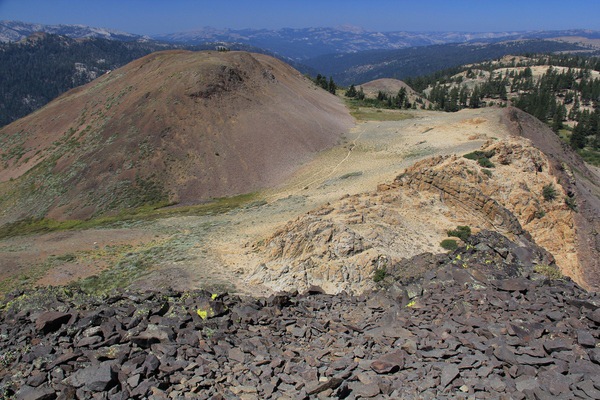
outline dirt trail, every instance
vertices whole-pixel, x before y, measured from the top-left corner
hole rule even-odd
[[[412,118],[399,121],[377,121],[359,122],[343,137],[340,144],[321,153],[301,168],[283,185],[259,193],[257,203],[219,215],[172,217],[114,230],[95,229],[67,234],[70,240],[59,240],[60,234],[37,235],[0,241],[0,252],[3,259],[8,258],[14,262],[0,264],[0,276],[6,277],[24,273],[25,263],[35,264],[46,261],[49,254],[59,256],[69,253],[79,254],[94,249],[100,251],[116,244],[132,244],[125,250],[130,254],[146,254],[154,241],[160,240],[160,251],[152,252],[152,267],[135,286],[142,287],[170,286],[179,289],[216,285],[231,289],[235,286],[239,291],[256,293],[260,288],[245,288],[241,283],[243,278],[258,261],[252,247],[257,242],[269,236],[275,228],[315,208],[344,196],[375,190],[378,184],[390,182],[408,166],[423,158],[438,154],[465,153],[480,147],[488,138],[506,136],[506,130],[499,122],[500,109],[480,109],[449,113],[421,111],[409,111]],[[75,261],[53,266],[39,282],[44,283],[67,283],[69,275],[74,279],[100,273],[104,265],[101,259],[86,265],[77,262],[80,256]]]

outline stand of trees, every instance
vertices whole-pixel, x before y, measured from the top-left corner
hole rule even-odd
[[[5,125],[36,110],[61,94],[72,88],[86,83],[95,77],[162,48],[154,43],[124,42],[102,39],[77,40],[55,35],[46,35],[31,41],[0,44],[0,75],[2,83],[0,87],[0,126]]]
[[[361,105],[379,108],[396,109],[410,109],[408,108],[416,109],[420,98],[411,104],[406,88],[402,87],[395,96],[379,91],[376,98],[366,98],[362,87],[356,90],[355,85],[351,85],[345,93],[346,97],[354,99],[358,101],[360,106]]]
[[[446,74],[440,73],[431,76],[408,79],[407,83],[421,90],[425,87],[430,88],[427,97],[431,104],[432,109],[454,112],[466,107],[475,108],[487,106],[489,101],[501,105],[506,105],[511,99],[513,105],[529,113],[548,124],[557,133],[566,128],[571,129],[566,122],[575,122],[569,137],[570,144],[576,149],[585,149],[600,150],[600,129],[598,125],[600,117],[600,78],[595,78],[593,71],[600,71],[600,59],[596,57],[585,57],[569,55],[549,55],[501,64],[490,62],[473,66],[467,70],[464,76],[454,69],[447,70]],[[538,79],[534,79],[531,66],[551,65]],[[468,86],[464,82],[465,78],[469,79],[478,78],[486,81]],[[507,68],[522,67],[517,70]]]
[[[334,81],[332,77],[329,77],[329,81],[325,76],[320,75],[319,73],[313,81],[315,84],[335,95],[336,94],[337,86]]]

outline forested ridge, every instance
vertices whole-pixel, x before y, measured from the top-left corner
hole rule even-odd
[[[164,47],[155,43],[125,42],[95,38],[82,40],[78,40],[56,35],[43,34],[23,41],[4,44],[0,46],[0,126],[7,124],[34,111],[56,97],[70,89],[88,82],[100,75],[159,49]]]
[[[406,83],[418,91],[422,92],[431,103],[431,109],[453,112],[465,108],[476,108],[493,105],[506,106],[510,104],[527,112],[550,125],[554,132],[562,136],[589,161],[598,163],[600,156],[593,153],[600,150],[600,58],[569,55],[564,54],[506,58],[494,61],[441,71],[432,75],[407,79]]]

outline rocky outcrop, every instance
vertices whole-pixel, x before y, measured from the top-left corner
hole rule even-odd
[[[512,237],[526,236],[531,237],[540,245],[550,251],[556,258],[563,272],[583,284],[576,251],[575,240],[576,235],[573,220],[576,213],[564,202],[569,193],[551,173],[550,163],[545,155],[528,141],[521,139],[491,141],[482,147],[481,152],[489,154],[493,168],[483,168],[477,161],[458,157],[437,157],[417,163],[396,179],[395,185],[417,191],[428,191],[439,195],[441,200],[449,206],[459,208],[463,213],[472,214],[481,221],[480,226],[497,230]],[[552,199],[543,196],[545,186],[550,187],[556,192]]]
[[[555,177],[564,189],[566,194],[577,207],[577,212],[573,217],[573,226],[576,236],[575,244],[577,261],[580,268],[577,280],[585,287],[591,290],[600,290],[600,234],[600,217],[600,178],[590,170],[582,159],[567,144],[563,142],[544,124],[535,118],[515,108],[509,108],[504,111],[501,122],[506,125],[514,136],[527,138],[539,149],[545,154],[548,160],[551,174]]]
[[[394,183],[399,187],[405,186],[416,191],[429,191],[438,194],[443,202],[451,206],[464,208],[466,212],[483,215],[484,219],[494,228],[513,235],[522,235],[524,231],[516,217],[507,209],[492,197],[485,194],[481,186],[482,181],[480,176],[469,179],[466,162],[455,156],[444,157],[439,156],[415,164],[397,179]]]
[[[600,355],[598,351],[600,319],[600,298],[583,290],[568,279],[552,280],[531,270],[532,263],[548,260],[546,251],[535,246],[522,246],[495,232],[482,232],[472,237],[468,245],[438,259],[421,279],[401,283],[389,275],[382,281],[386,289],[358,297],[345,294],[331,296],[314,286],[303,295],[283,293],[266,298],[244,298],[207,292],[122,292],[99,299],[63,289],[47,289],[13,295],[4,302],[0,322],[0,386],[4,396],[19,399],[92,398],[117,399],[201,399],[234,398],[246,399],[387,398],[423,399],[444,398],[514,398],[598,398],[600,391]]]
[[[329,293],[349,292],[360,293],[373,289],[373,275],[376,270],[403,270],[403,279],[421,277],[427,270],[426,266],[400,268],[424,253],[436,254],[443,251],[439,244],[456,225],[469,225],[474,231],[491,230],[499,232],[522,244],[538,244],[552,255],[563,273],[582,283],[575,243],[574,212],[565,202],[568,193],[552,174],[548,159],[527,140],[522,138],[509,138],[502,140],[491,140],[482,147],[481,154],[488,156],[482,166],[478,160],[457,156],[437,156],[417,162],[389,184],[381,184],[376,192],[347,196],[288,223],[255,248],[263,259],[248,279],[249,284],[261,284],[273,290],[306,290],[312,285],[319,285]],[[544,198],[544,187],[551,187],[554,192],[553,198]]]

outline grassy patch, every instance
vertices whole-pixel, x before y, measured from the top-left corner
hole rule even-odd
[[[476,160],[481,167],[488,168],[493,168],[496,166],[488,159],[495,155],[495,153],[492,149],[491,151],[475,151],[464,155],[463,157],[472,160]]]
[[[493,174],[492,175],[492,171],[488,170],[490,169],[482,169],[482,173],[483,173],[487,176],[491,178]]]
[[[394,110],[371,107],[359,107],[352,104],[349,100],[348,104],[350,109],[350,113],[353,117],[359,121],[399,121],[413,118],[412,114],[405,113],[398,110]]]
[[[573,211],[577,211],[577,205],[576,201],[574,197],[565,196],[564,201],[565,204]]]
[[[387,276],[387,272],[385,268],[379,268],[374,271],[373,277],[373,281],[377,283],[382,281]]]
[[[582,149],[577,151],[580,156],[588,163],[598,167],[600,167],[600,151],[590,150],[586,149]]]
[[[88,220],[76,220],[58,221],[44,218],[40,219],[30,218],[22,220],[0,227],[0,239],[17,236],[58,231],[104,227],[125,222],[151,220],[164,217],[183,215],[213,215],[223,213],[242,206],[255,200],[256,195],[252,193],[232,197],[222,198],[203,204],[188,206],[177,207],[164,203],[142,206],[129,210],[125,210],[116,215],[93,218]]]
[[[551,183],[544,186],[542,192],[543,197],[545,201],[551,201],[555,199],[557,195],[557,192],[553,184],[552,185]]]
[[[446,250],[452,251],[458,248],[458,245],[456,240],[452,239],[444,239],[440,244],[441,247]]]

